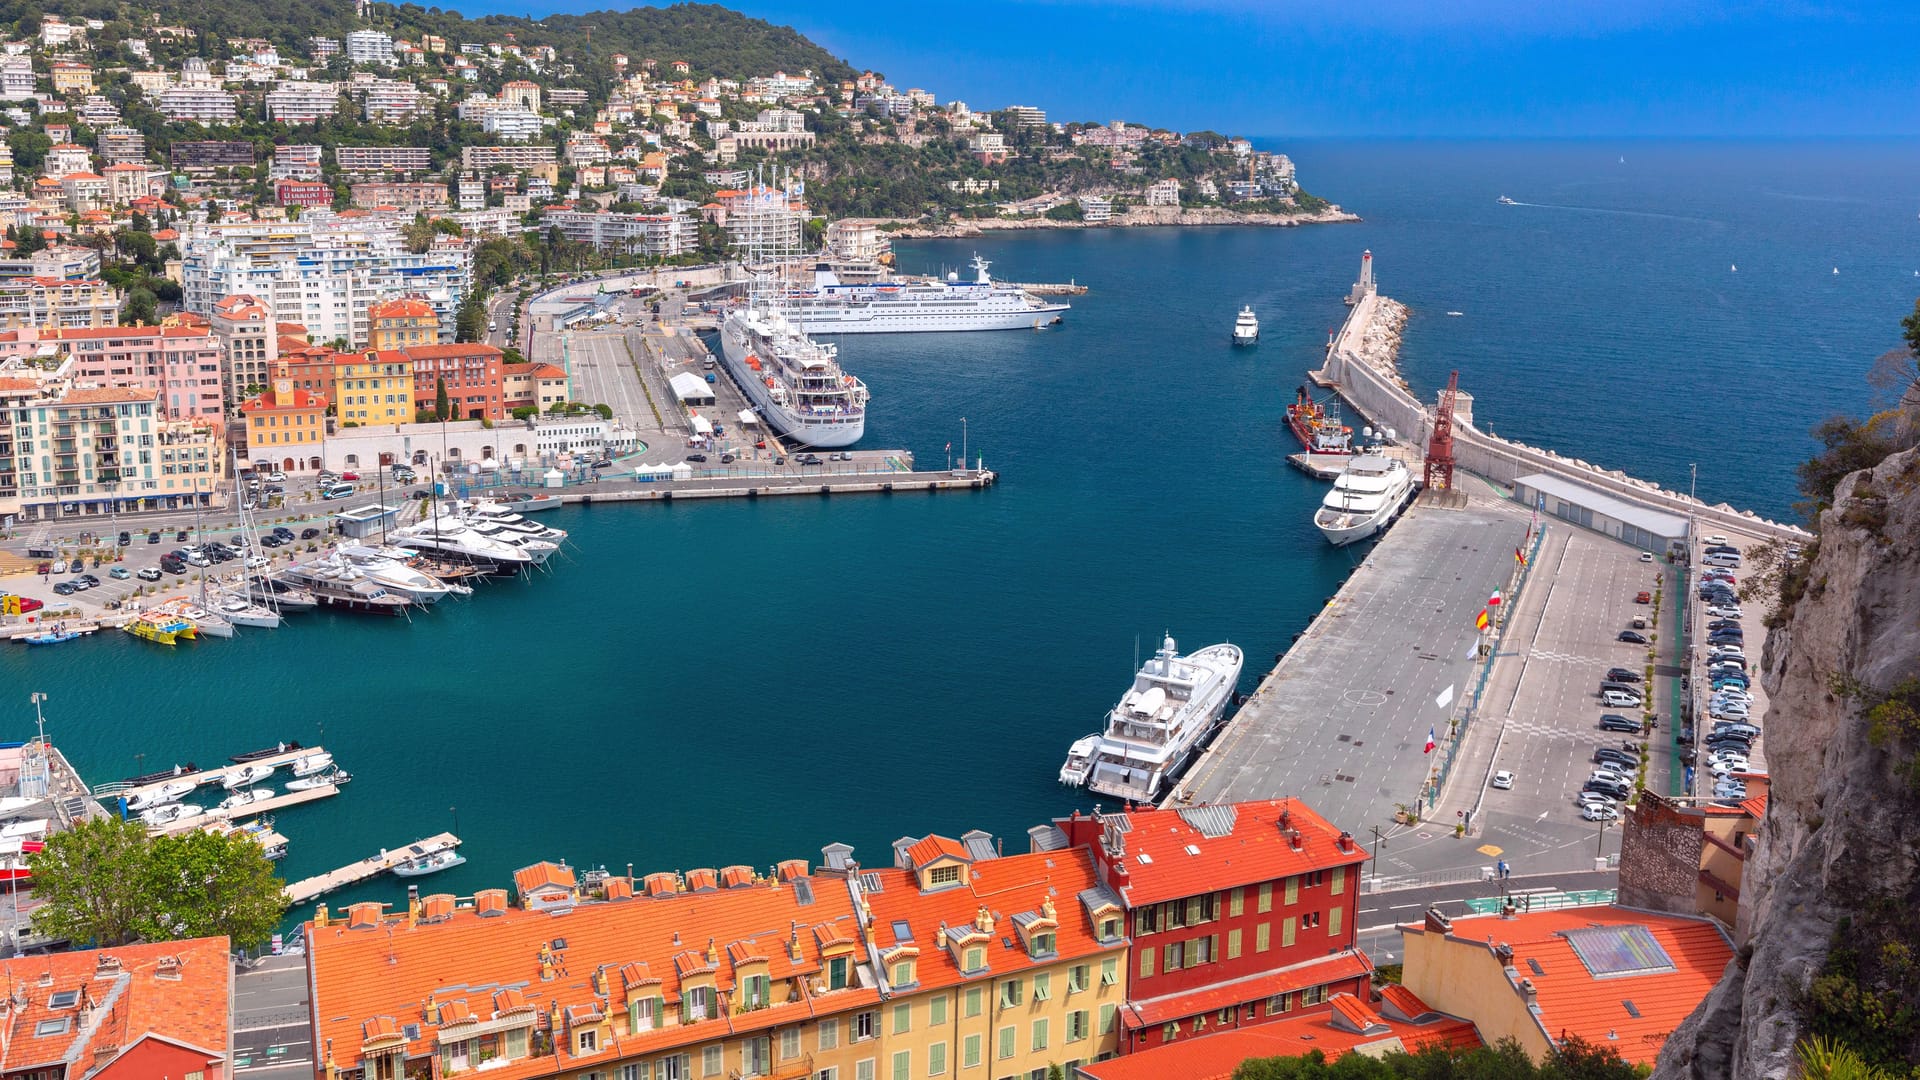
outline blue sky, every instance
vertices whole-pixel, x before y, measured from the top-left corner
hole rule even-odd
[[[968,0],[958,3],[851,4],[793,0],[740,0],[727,6],[800,30],[855,64],[882,70],[900,87],[917,86],[982,107],[1041,105],[1054,119],[1126,119],[1183,129],[1206,127],[1252,135],[1782,136],[1920,134],[1920,68],[1910,58],[1920,30],[1920,3],[1755,3],[1744,0],[1364,0],[1349,4],[1305,5],[1289,0]],[[582,11],[613,6],[603,0],[538,0],[509,7],[503,0],[441,1],[468,13]]]

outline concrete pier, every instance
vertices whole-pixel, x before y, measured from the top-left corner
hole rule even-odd
[[[329,892],[392,870],[398,864],[427,855],[456,848],[462,841],[450,833],[442,833],[396,849],[384,849],[376,855],[288,885],[285,891],[290,902],[296,905],[305,903]]]
[[[630,483],[611,483],[591,488],[568,488],[558,494],[566,503],[593,504],[723,498],[755,498],[765,496],[936,492],[985,489],[997,481],[997,473],[983,469],[956,469],[937,472],[884,472],[799,475],[715,477]]]

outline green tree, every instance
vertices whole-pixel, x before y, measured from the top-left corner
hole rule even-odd
[[[152,939],[224,935],[246,948],[269,940],[288,905],[283,882],[276,877],[259,843],[243,833],[216,834],[193,829],[183,835],[155,837],[148,846],[144,889],[150,908],[140,922],[141,936]]]
[[[148,906],[141,890],[132,883],[142,882],[147,861],[147,833],[138,823],[112,818],[90,820],[50,838],[42,851],[27,855],[36,896],[46,901],[31,917],[36,933],[99,946],[119,945],[135,939]]]
[[[611,407],[605,404],[597,403],[591,406],[592,410],[604,421],[612,421],[614,413]]]
[[[434,411],[435,419],[444,421],[449,418],[451,409],[449,396],[444,376],[437,376]]]
[[[130,291],[122,317],[124,323],[150,325],[158,322],[157,301],[154,293],[143,285]]]

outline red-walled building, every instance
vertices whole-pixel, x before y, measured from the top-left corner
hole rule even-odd
[[[480,343],[410,345],[397,353],[380,352],[382,362],[390,355],[403,356],[412,363],[416,407],[431,409],[435,403],[440,381],[444,378],[451,405],[460,419],[505,419],[502,349]]]
[[[1054,821],[1071,845],[1090,848],[1103,881],[1125,911],[1131,940],[1127,1003],[1121,1011],[1124,1053],[1223,1030],[1265,1022],[1323,1006],[1337,993],[1364,995],[1372,966],[1357,946],[1357,895],[1366,852],[1347,835],[1295,799],[1076,816]]]
[[[315,181],[282,180],[276,186],[276,199],[281,206],[330,207],[334,200],[333,190],[328,184]]]

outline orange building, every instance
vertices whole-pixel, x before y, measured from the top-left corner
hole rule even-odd
[[[153,1080],[160,1077],[229,1078],[231,965],[228,938],[216,937],[49,954],[33,958],[30,970],[16,969],[12,1003],[0,1019],[0,1073],[8,1077],[86,1077],[90,1080]]]
[[[570,400],[568,375],[563,369],[548,363],[522,362],[503,364],[503,404],[506,411],[530,407],[545,412],[555,404],[563,405]]]
[[[274,379],[272,389],[242,402],[240,412],[245,424],[248,454],[255,460],[271,461],[284,471],[321,468],[328,400],[325,394],[297,388],[284,373]]]
[[[368,310],[369,349],[373,351],[397,350],[417,345],[433,344],[439,342],[439,319],[433,308],[424,300],[413,296],[373,304]]]
[[[455,419],[504,419],[503,353],[499,348],[481,343],[411,345],[393,356],[401,356],[412,365],[414,402],[416,408],[433,409],[443,379]],[[385,362],[389,354],[381,353],[380,359]]]

